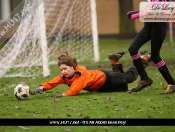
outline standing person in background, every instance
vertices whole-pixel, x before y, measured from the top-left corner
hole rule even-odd
[[[167,83],[167,85],[164,92],[161,93],[164,94],[170,94],[174,92],[175,92],[175,84],[174,80],[169,71],[166,64],[162,58],[160,56],[160,51],[161,47],[166,35],[166,22],[146,22],[145,21],[144,26],[134,39],[128,50],[130,54],[134,64],[137,69],[138,73],[140,77],[141,78],[136,87],[129,90],[128,92],[137,92],[148,86],[149,86],[153,83],[152,79],[148,77],[147,73],[144,68],[139,54],[138,53],[139,49],[147,42],[150,40],[151,40],[151,59],[155,64],[160,72]],[[131,11],[127,13],[127,17],[132,20],[139,18],[139,15],[141,15],[141,12],[137,11]],[[169,0],[150,0],[150,2],[166,2]],[[150,58],[148,53],[148,58]]]

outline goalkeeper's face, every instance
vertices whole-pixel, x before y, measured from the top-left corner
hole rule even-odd
[[[62,74],[66,77],[72,77],[74,75],[75,71],[73,67],[74,66],[68,66],[64,64],[61,64],[59,67]]]

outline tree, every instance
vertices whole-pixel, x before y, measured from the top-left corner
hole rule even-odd
[[[118,38],[131,38],[135,37],[136,33],[135,28],[134,21],[128,19],[126,15],[128,11],[134,10],[133,9],[133,1],[131,0],[119,0],[119,9],[120,25],[119,23],[120,32],[118,36]]]

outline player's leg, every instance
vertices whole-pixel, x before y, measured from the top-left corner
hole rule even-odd
[[[104,71],[104,74],[105,72],[107,78],[105,83],[104,86],[99,89],[100,92],[104,92],[121,91],[128,91],[128,86],[127,84],[132,82],[135,81],[138,75],[138,73],[136,67],[134,65],[130,66],[128,70],[124,73],[120,71],[124,71],[123,70],[122,64],[115,64],[114,71]],[[142,58],[142,63],[144,66],[145,69],[148,65],[148,60],[151,58],[143,57]]]
[[[108,72],[110,76],[111,80],[111,83],[117,86],[117,85],[126,84],[130,83],[136,80],[138,76],[138,73],[136,68],[134,65],[130,66],[128,70],[125,72],[124,73],[120,72],[112,72],[114,71]],[[142,55],[142,59],[141,59],[142,61],[142,63],[144,66],[145,69],[148,65],[149,58],[144,55]],[[123,65],[119,65],[118,63],[118,67],[121,66]]]
[[[141,79],[138,83],[136,87],[132,89],[131,88],[131,92],[136,92],[141,90],[146,87],[151,85],[153,81],[151,80],[153,79],[149,78],[145,70],[143,65],[142,64],[142,58],[141,60],[139,53],[138,55],[138,51],[142,45],[146,43],[146,42],[150,40],[149,30],[148,32],[144,27],[139,34],[138,34],[129,48],[130,49],[128,49],[133,61],[134,65],[137,69],[139,76],[140,74]]]
[[[160,72],[167,83],[168,85],[168,88],[167,86],[165,92],[162,93],[171,93],[175,92],[175,86],[173,87],[174,86],[169,87],[171,85],[175,85],[175,84],[174,80],[169,71],[166,64],[162,58],[160,56],[160,50],[162,45],[162,41],[151,41],[151,48],[152,60],[155,64],[157,67],[159,71]]]
[[[113,54],[108,55],[108,57],[110,61],[112,69],[112,71],[117,72],[124,72],[121,64],[119,64],[119,59],[128,52],[124,51],[120,51],[118,52],[117,52]]]
[[[141,80],[147,80],[148,78],[148,76],[145,70],[144,69],[143,64],[142,66],[142,61],[138,52],[141,46],[145,44],[149,39],[150,38],[140,33],[136,36],[136,37],[131,45],[128,50],[132,58],[133,62],[133,63],[137,69],[138,72],[141,78]]]
[[[174,81],[174,80],[171,75],[167,67],[165,62],[164,61],[160,56],[160,49],[162,45],[162,41],[151,41],[152,44],[151,45],[152,49],[151,47],[152,51],[151,49],[152,59],[152,60],[158,68],[159,71],[162,75],[168,84],[172,84],[173,85],[175,84]]]
[[[143,66],[145,69],[148,65],[148,61],[149,62],[153,61],[151,59],[151,54],[150,54],[146,51],[142,52],[141,51],[140,57],[142,61]],[[143,86],[147,87],[145,86],[147,85],[148,86],[146,82],[142,80],[140,80],[135,88],[130,88],[128,92],[130,93],[139,91],[144,88]],[[150,78],[150,80],[152,84],[152,80]]]
[[[105,84],[97,91],[102,92],[107,92],[122,91],[127,91],[128,89],[128,87],[126,83],[118,84],[116,88],[115,82],[116,83],[119,78],[120,80],[120,73],[121,73],[125,72],[123,70],[122,64],[119,63],[119,59],[124,55],[127,53],[124,51],[120,51],[118,52],[117,52],[113,54],[108,55],[108,57],[110,61],[112,69],[112,71],[106,71],[102,70],[106,75],[106,79]]]
[[[169,71],[166,64],[162,58],[160,56],[160,52],[162,45],[163,42],[165,38],[166,34],[166,23],[162,22],[154,24],[153,29],[152,35],[151,48],[152,60],[158,68],[159,72],[160,72],[167,83],[168,84],[164,93],[171,93],[175,92],[175,85],[174,87],[175,83],[174,80]]]

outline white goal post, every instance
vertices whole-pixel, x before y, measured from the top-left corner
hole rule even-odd
[[[42,74],[45,78],[50,75],[50,70],[49,68],[51,64],[57,64],[57,56],[61,53],[65,51],[77,58],[78,62],[85,61],[90,61],[97,62],[100,60],[99,53],[98,36],[97,23],[96,8],[96,4],[95,0],[32,0],[25,0],[24,7],[32,11],[28,11],[25,18],[22,19],[18,28],[10,39],[0,51],[0,77],[13,77],[18,76],[22,77],[37,76]],[[37,7],[34,11],[32,7]]]
[[[39,6],[38,11],[39,9],[38,13],[39,13],[38,17],[39,15],[39,23],[40,29],[39,27],[40,31],[40,39],[41,37],[40,41],[42,52],[43,68],[43,76],[45,77],[50,76],[49,65],[48,55],[47,50],[47,44],[46,29],[45,21],[44,12],[44,6],[43,1]]]
[[[92,23],[92,31],[93,37],[94,51],[94,61],[97,62],[100,60],[99,53],[98,37],[97,22],[96,7],[96,1],[95,0],[91,0],[91,9]]]

